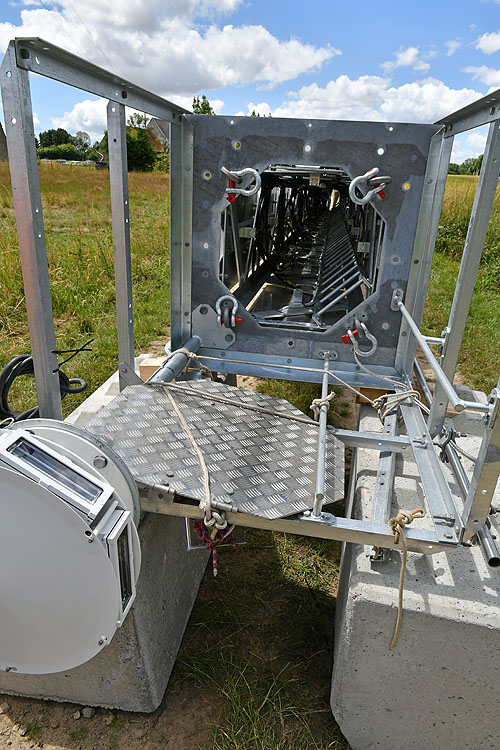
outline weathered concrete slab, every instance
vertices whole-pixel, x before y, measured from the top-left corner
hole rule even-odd
[[[142,552],[142,565],[137,587],[137,597],[121,629],[117,631],[111,643],[89,662],[67,672],[44,675],[23,675],[12,673],[0,673],[0,693],[5,693],[135,711],[149,712],[155,710],[162,700],[205,569],[208,555],[205,550],[187,551],[184,519],[150,514],[144,514],[139,529]],[[67,419],[83,427],[100,407],[108,402],[119,391],[116,373]]]
[[[343,553],[337,610],[335,659],[331,698],[332,711],[353,750],[366,750],[395,748],[435,750],[452,747],[499,750],[500,744],[500,722],[495,699],[500,667],[500,570],[488,567],[480,547],[465,547],[432,556],[409,554],[405,587],[403,624],[398,644],[392,652],[388,650],[395,623],[401,556],[393,552],[384,563],[371,564],[362,547],[346,545]],[[352,513],[356,518],[369,518],[378,454],[358,449],[354,467],[351,497]],[[394,513],[398,508],[410,510],[423,504],[414,461],[399,457],[396,473]],[[466,422],[461,415],[453,421],[458,429],[470,435],[459,440],[462,447],[473,453],[479,445],[482,423],[478,416]],[[369,407],[362,407],[361,429],[376,430],[381,425]],[[498,486],[495,504],[500,505]],[[451,482],[457,498],[459,489]],[[470,461],[463,464],[470,470]]]

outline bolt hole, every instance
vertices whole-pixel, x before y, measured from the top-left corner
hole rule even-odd
[[[116,107],[113,106],[111,109],[112,112],[116,112]]]
[[[408,191],[410,189],[411,185],[409,182],[404,182],[402,186],[403,191]]]
[[[385,149],[383,147],[379,147],[377,150],[377,154],[380,156],[381,156],[385,153]]]
[[[40,65],[38,64],[40,64],[40,60],[39,60],[38,56],[35,56],[35,60],[36,64]]]
[[[84,532],[87,537],[91,537],[92,536],[92,532],[91,530],[87,530]]]
[[[311,152],[312,147],[311,146],[310,144],[306,144],[304,148],[304,151],[307,153]]]
[[[209,248],[209,244],[210,243],[207,242],[203,243],[203,247],[204,249],[208,249]]]
[[[394,128],[393,126],[389,126],[389,128],[388,128],[390,132],[393,132]]]
[[[11,122],[14,126],[17,122],[17,119],[14,117],[11,118]]]
[[[128,96],[127,92],[124,90],[122,90],[121,95],[123,99],[126,99]]]
[[[287,342],[289,347],[293,347],[294,345],[294,341],[292,340],[288,340],[288,342]]]
[[[235,150],[239,150],[241,147],[241,143],[239,141],[235,141],[237,142],[234,142],[233,146]]]
[[[6,77],[10,78],[11,76],[12,78],[12,73],[11,71],[7,71],[6,73]]]

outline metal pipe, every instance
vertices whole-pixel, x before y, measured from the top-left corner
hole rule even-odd
[[[430,406],[432,399],[432,394],[429,388],[422,370],[417,360],[415,358],[414,366],[418,381],[423,393],[428,406]]]
[[[466,409],[476,411],[489,411],[488,405],[471,402],[466,402],[459,398],[452,385],[449,381],[441,367],[435,358],[424,337],[403,303],[399,300],[395,298],[395,303],[401,312],[419,345],[423,353],[434,372],[438,381],[445,392],[447,398],[457,412],[461,412]]]
[[[345,297],[349,295],[353,291],[363,283],[363,279],[359,279],[359,280],[338,296],[327,305],[320,310],[314,315],[317,317],[322,315],[333,307]]]
[[[314,503],[312,511],[312,518],[321,518],[322,506],[324,498],[325,480],[326,444],[328,406],[325,402],[320,408],[317,460],[316,485]],[[328,354],[325,354],[324,369],[321,398],[326,399],[328,395],[329,375],[329,361]]]
[[[494,541],[488,526],[486,524],[477,532],[477,536],[488,564],[491,567],[500,567],[500,553]]]
[[[148,382],[170,382],[176,378],[188,364],[188,356],[181,352],[177,352],[166,362],[149,378]],[[200,348],[202,343],[199,336],[193,336],[184,344],[183,348],[191,352],[196,353]]]
[[[486,522],[484,526],[477,531],[477,537],[488,565],[491,567],[500,567],[500,553],[491,534],[490,530]],[[462,464],[452,445],[448,444],[445,448],[445,452],[460,489],[461,494],[466,498],[469,490],[470,483]]]

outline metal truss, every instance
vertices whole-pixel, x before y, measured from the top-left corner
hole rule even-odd
[[[171,381],[182,374],[191,351],[214,372],[323,383],[323,398],[339,378],[353,388],[408,389],[419,345],[438,379],[433,396],[419,373],[430,411],[428,419],[410,398],[399,406],[405,428],[400,432],[395,414],[386,416],[380,434],[328,429],[323,403],[318,430],[317,478],[311,513],[270,520],[223,505],[231,523],[386,547],[395,546],[388,524],[397,452],[413,451],[433,529],[407,529],[408,548],[430,554],[482,534],[500,469],[500,383],[484,404],[461,400],[452,384],[500,170],[500,94],[496,92],[434,124],[417,124],[207,116],[196,116],[175,105],[42,40],[24,37],[10,42],[0,72],[8,148],[32,350],[41,417],[62,419],[48,272],[28,73],[46,76],[107,99],[110,174],[120,381],[122,389],[133,381],[134,351],[125,105],[146,112],[170,128],[171,174],[171,349],[178,352],[152,380]],[[449,322],[440,338],[423,337],[420,328],[454,134],[488,123],[490,129]],[[325,441],[327,429],[348,447],[368,446],[380,454],[371,520],[365,522],[331,515],[323,510]],[[463,495],[464,509],[458,507],[432,439],[442,432],[448,402],[456,409],[484,413],[485,434],[470,482],[450,444],[446,449]],[[202,514],[197,505],[152,486],[142,488],[144,510],[196,518]],[[435,357],[428,344],[440,344],[440,358]]]

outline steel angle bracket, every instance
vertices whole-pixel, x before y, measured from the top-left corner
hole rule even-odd
[[[227,328],[217,324],[218,315],[212,306],[206,305],[200,305],[192,312],[192,322],[193,328],[202,341],[202,347],[208,349],[212,348],[222,350],[228,349],[234,343],[236,339],[235,333]]]

